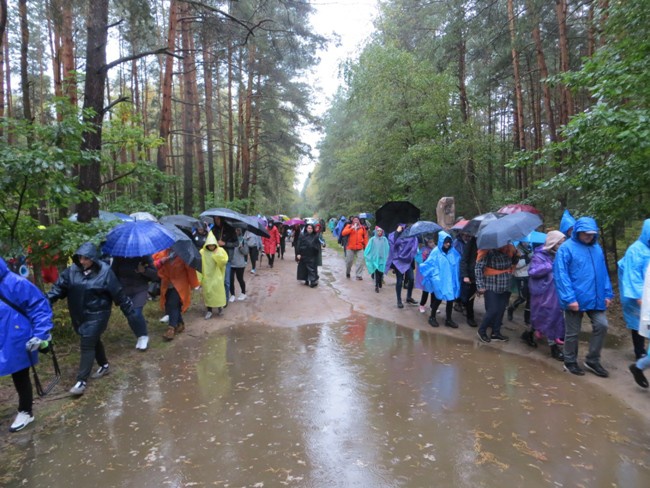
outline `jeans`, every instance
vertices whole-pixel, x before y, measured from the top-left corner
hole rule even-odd
[[[383,272],[377,270],[374,272],[374,276],[375,284],[376,288],[382,288],[383,280]]]
[[[19,397],[18,411],[24,412],[32,414],[33,396],[32,386],[29,374],[29,368],[25,368],[25,369],[12,373],[12,379]]]
[[[80,348],[81,352],[80,357],[80,363],[79,372],[77,376],[77,381],[81,381],[86,382],[91,372],[93,364],[93,360],[96,360],[99,366],[103,366],[109,363],[108,362],[103,345],[99,334],[95,336],[82,336],[80,339]]]
[[[407,300],[412,298],[412,293],[414,286],[414,280],[413,271],[410,267],[405,273],[401,273],[399,270],[395,269],[397,279],[396,283],[396,287],[397,303],[402,303],[401,296],[401,292],[403,285],[405,277],[408,283],[407,288],[407,294],[406,298]]]
[[[571,363],[577,363],[579,333],[581,329],[582,317],[585,312],[590,319],[592,324],[592,333],[589,340],[589,350],[585,360],[589,362],[599,363],[601,350],[603,346],[608,327],[607,317],[605,311],[597,310],[592,310],[575,312],[568,310],[564,310],[565,327],[564,362],[568,364]]]
[[[180,323],[184,323],[181,315],[182,309],[182,304],[180,296],[175,288],[169,288],[166,293],[165,309],[165,313],[169,316],[169,320],[168,325],[172,327],[177,327]]]
[[[650,356],[646,356],[642,358],[641,358],[636,362],[636,366],[640,369],[644,370],[650,368]]]
[[[146,320],[143,314],[143,307],[133,307],[133,316],[131,320],[129,320],[129,325],[131,329],[136,337],[147,336],[148,334],[147,329],[147,325]]]
[[[479,333],[486,333],[487,327],[491,328],[492,334],[499,334],[503,320],[503,316],[508,305],[511,293],[509,291],[500,293],[489,290],[485,291],[485,304],[486,312],[480,325],[479,329]]]
[[[230,284],[230,294],[235,296],[235,277],[240,286],[241,291],[242,295],[246,293],[246,284],[244,280],[244,274],[245,268],[239,268],[231,267]]]
[[[249,252],[251,264],[251,270],[255,270],[259,255],[259,249],[256,247],[251,247],[250,249],[249,247]]]
[[[345,256],[346,266],[346,275],[350,275],[353,263],[356,257],[355,277],[362,277],[363,272],[363,268],[365,263],[363,256],[364,250],[350,250],[348,249]]]
[[[431,317],[435,317],[437,313],[439,307],[443,300],[438,299],[434,294],[432,294]],[[453,306],[454,302],[450,300],[446,302],[446,320],[452,320]]]
[[[224,283],[226,294],[226,300],[227,302],[230,296],[230,292],[231,270],[231,264],[229,261],[226,266],[224,277]]]

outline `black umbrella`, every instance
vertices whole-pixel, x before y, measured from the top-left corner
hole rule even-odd
[[[227,223],[233,227],[237,227],[263,237],[270,237],[269,233],[259,221],[256,217],[250,217],[230,209],[222,208],[213,208],[205,211],[200,214],[200,218],[207,217],[220,217]]]
[[[463,227],[462,231],[470,235],[475,236],[478,234],[480,227],[490,221],[498,219],[504,217],[506,214],[495,212],[490,212],[488,213],[482,214],[475,217],[471,220]]]
[[[507,244],[512,241],[521,239],[529,234],[542,224],[542,220],[538,215],[528,212],[521,212],[507,215],[499,219],[494,219],[488,222],[479,229],[477,240],[477,247],[480,249],[497,249]]]
[[[171,248],[186,264],[200,272],[202,269],[202,259],[199,251],[190,237],[189,237],[181,230],[177,226],[168,224],[163,224],[167,230],[168,230],[173,234],[175,241]]]
[[[160,218],[160,223],[165,224],[170,224],[190,231],[197,228],[201,226],[200,220],[190,216],[181,214],[177,214],[175,215],[171,215],[165,216]]]
[[[419,220],[420,216],[420,210],[414,205],[407,201],[392,201],[386,203],[375,212],[376,225],[384,230],[388,234],[396,230],[399,223],[413,223]]]

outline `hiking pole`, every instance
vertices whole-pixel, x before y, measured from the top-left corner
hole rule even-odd
[[[59,382],[61,375],[60,369],[54,350],[52,340],[44,352],[43,353],[51,352],[54,370],[54,378],[43,388],[35,368],[31,352],[27,350],[27,352],[32,370],[35,389],[39,397],[42,397],[48,394]]]

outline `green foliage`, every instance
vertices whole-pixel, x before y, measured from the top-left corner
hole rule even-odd
[[[575,116],[563,131],[564,141],[546,148],[544,161],[549,165],[557,164],[557,154],[562,156],[562,171],[557,176],[541,185],[542,190],[565,191],[577,196],[575,205],[578,210],[596,216],[602,224],[609,225],[623,219],[640,218],[650,213],[650,70],[650,13],[644,0],[631,0],[627,2],[612,2],[605,19],[605,32],[608,42],[598,49],[592,58],[587,60],[581,70],[562,79],[575,89],[587,89],[596,102],[591,108]]]

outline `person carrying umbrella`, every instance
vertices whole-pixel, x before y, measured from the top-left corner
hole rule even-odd
[[[191,303],[192,289],[200,286],[197,276],[196,271],[183,261],[171,248],[160,252],[153,256],[154,264],[158,271],[158,275],[161,280],[161,286],[160,307],[169,318],[167,331],[163,335],[163,340],[172,341],[176,335],[182,333],[185,328],[182,313],[186,312]]]
[[[224,284],[228,258],[228,254],[223,248],[219,247],[217,239],[212,232],[209,232],[204,247],[200,251],[202,258],[202,271],[198,276],[202,289],[204,301],[206,308],[205,320],[209,320],[213,315],[213,309],[217,307],[217,314],[220,315],[227,302]]]
[[[600,363],[601,350],[603,346],[608,326],[606,312],[614,296],[602,248],[597,242],[598,236],[598,225],[592,217],[581,217],[575,224],[570,238],[558,249],[554,265],[554,277],[561,306],[564,311],[565,324],[564,369],[575,375],[584,375],[584,370],[578,366],[578,343],[583,315],[587,314],[592,324],[592,331],[589,343],[589,350],[584,362],[584,367],[600,377],[606,377],[610,374]]]
[[[128,323],[137,339],[135,348],[141,351],[147,350],[149,340],[146,320],[143,314],[143,309],[148,300],[149,282],[158,280],[158,275],[151,256],[131,257],[124,257],[114,256],[111,268],[120,282],[124,289],[125,294],[130,298],[133,304],[134,319]]]
[[[406,302],[410,304],[418,304],[412,297],[412,293],[414,285],[413,272],[414,259],[418,249],[418,241],[417,237],[403,237],[401,234],[407,230],[406,224],[399,224],[396,231],[392,232],[388,238],[390,246],[390,250],[386,265],[385,272],[394,269],[397,278],[396,282],[397,308],[404,308],[401,298],[401,292],[405,278],[407,281],[407,295]]]
[[[512,275],[519,258],[515,248],[511,243],[496,249],[482,249],[478,251],[475,268],[475,272],[477,293],[485,295],[485,302],[486,312],[477,332],[480,341],[486,343],[493,341],[506,342],[510,338],[500,333],[504,314],[509,301]],[[491,328],[491,335],[487,335],[487,328]]]
[[[11,375],[19,398],[17,416],[8,431],[15,432],[21,430],[34,420],[33,409],[33,392],[29,372],[30,365],[38,363],[38,350],[48,347],[49,333],[53,326],[52,312],[49,302],[40,290],[28,280],[10,271],[5,261],[0,257],[0,338],[0,376]]]
[[[65,269],[47,294],[50,304],[66,297],[73,328],[80,337],[80,361],[77,382],[69,391],[74,396],[84,395],[88,378],[91,373],[94,358],[100,367],[91,378],[100,378],[108,374],[110,370],[101,336],[108,326],[113,303],[119,305],[122,312],[130,323],[137,320],[131,300],[126,294],[122,286],[109,265],[101,260],[97,247],[89,241],[79,247],[73,256],[73,264]]]

